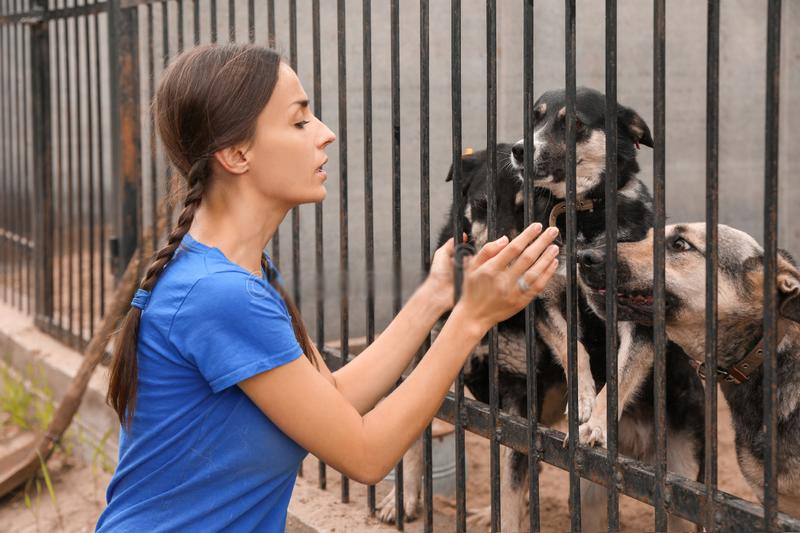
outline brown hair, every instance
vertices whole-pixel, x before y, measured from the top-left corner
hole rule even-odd
[[[250,141],[254,138],[256,120],[271,96],[277,81],[281,59],[278,53],[262,46],[238,44],[200,46],[187,51],[175,58],[162,75],[152,106],[157,131],[176,174],[173,178],[173,195],[185,196],[177,224],[169,234],[166,245],[155,253],[139,287],[150,292],[155,286],[163,269],[170,260],[190,227],[211,175],[211,160],[215,152],[233,145]],[[141,310],[132,306],[124,317],[116,338],[111,368],[107,401],[115,410],[122,425],[130,429],[136,405],[138,332]],[[281,286],[262,253],[262,267],[268,274],[268,280],[286,302],[296,337],[306,356],[314,363],[312,347],[303,322],[296,307]]]

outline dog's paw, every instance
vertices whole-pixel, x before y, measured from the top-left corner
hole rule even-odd
[[[591,419],[579,427],[579,440],[580,444],[591,446],[600,446],[605,447],[607,443],[607,439],[606,426],[604,421],[600,421]]]
[[[395,491],[393,488],[381,502],[378,506],[377,513],[380,520],[385,523],[394,523],[396,518]],[[413,521],[418,516],[420,504],[419,497],[410,495],[404,491],[403,508],[404,506],[404,521]]]
[[[596,396],[593,382],[591,383],[581,383],[578,392],[578,424],[584,424],[590,419],[595,403]],[[569,414],[569,405],[565,410],[565,415],[568,420]]]
[[[475,510],[467,510],[467,522],[469,530],[480,530],[491,531],[491,506],[486,506]]]

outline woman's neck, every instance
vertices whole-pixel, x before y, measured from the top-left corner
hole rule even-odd
[[[259,273],[262,253],[288,212],[289,208],[273,204],[256,193],[244,194],[229,187],[210,187],[197,210],[189,231],[194,239],[202,243],[219,249],[231,261],[241,266],[250,272]]]

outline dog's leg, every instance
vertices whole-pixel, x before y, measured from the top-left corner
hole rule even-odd
[[[413,521],[418,515],[420,504],[420,492],[423,473],[422,440],[420,437],[403,456],[403,501],[405,521]],[[381,502],[377,509],[380,520],[389,523],[394,523],[396,514],[395,497],[394,487]]]
[[[545,319],[536,322],[536,329],[542,339],[556,356],[556,359],[566,371],[568,367],[567,334],[567,323],[560,310],[552,306],[547,306]],[[577,345],[578,402],[578,422],[582,423],[587,421],[592,413],[596,394],[594,381],[591,371],[589,355],[584,345],[578,340]]]
[[[592,533],[608,531],[608,510],[607,501],[608,495],[605,487],[585,479],[581,479],[581,528],[584,533]]]
[[[670,432],[667,439],[667,471],[686,477],[690,480],[697,480],[700,471],[699,452],[699,445],[692,436],[683,432],[675,433]],[[692,523],[674,515],[668,515],[668,529],[669,533],[692,531],[701,531],[701,528]]]
[[[619,338],[618,361],[618,417],[621,417],[626,406],[630,403],[645,380],[653,364],[653,351],[652,342],[647,334],[648,329],[639,327],[629,322],[620,322],[618,326]],[[596,398],[595,405],[589,420],[579,428],[579,439],[582,444],[606,446],[607,434],[607,389],[605,385]]]
[[[501,450],[501,532],[515,533],[528,530],[524,523],[525,517],[528,471],[527,456],[502,445]]]

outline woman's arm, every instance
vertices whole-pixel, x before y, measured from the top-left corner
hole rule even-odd
[[[436,251],[431,266],[431,273],[383,332],[358,356],[333,374],[335,385],[360,414],[366,413],[388,392],[411,362],[422,343],[440,317],[453,306],[453,283],[452,276],[454,253],[454,239],[450,240]],[[488,258],[501,250],[500,246],[489,246],[486,253]]]
[[[346,475],[363,483],[375,483],[387,473],[432,419],[468,355],[490,326],[518,312],[541,291],[556,269],[555,253],[541,253],[551,240],[550,236],[530,242],[537,232],[528,228],[493,258],[488,259],[489,253],[480,253],[466,263],[463,296],[430,349],[405,382],[363,417],[339,391],[303,357],[241,382],[240,387],[278,427],[307,450]],[[523,274],[531,290],[523,294],[516,285],[516,280]]]

